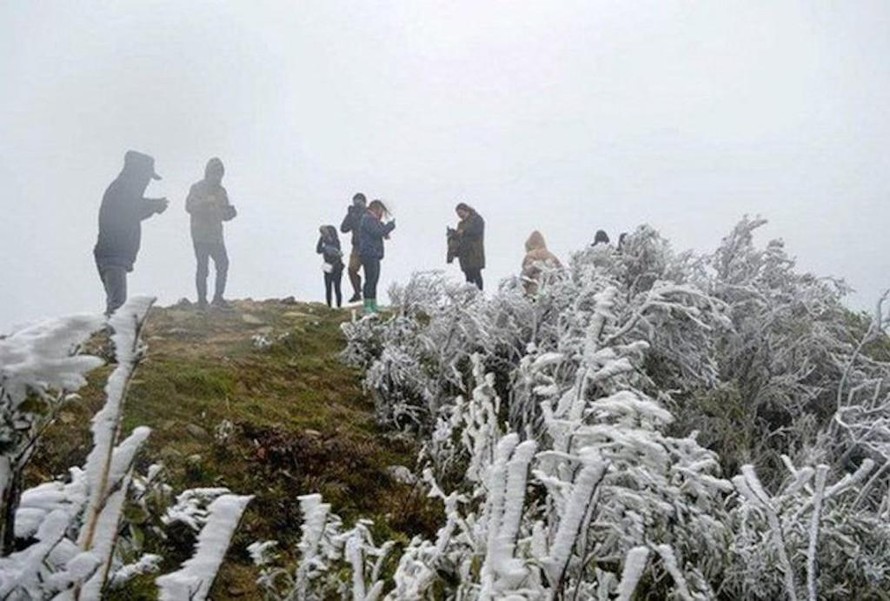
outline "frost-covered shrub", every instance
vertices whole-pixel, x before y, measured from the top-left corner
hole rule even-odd
[[[839,599],[864,598],[890,588],[890,528],[887,524],[887,506],[877,508],[860,505],[868,478],[874,475],[875,464],[867,459],[856,472],[842,475],[832,484],[828,484],[829,468],[825,465],[797,468],[784,456],[788,477],[779,491],[772,495],[763,487],[752,466],[745,466],[733,481],[740,495],[734,499],[730,523],[734,534],[731,548],[732,562],[720,591],[734,598],[768,599],[801,597]]]
[[[526,295],[513,279],[488,298],[435,274],[417,274],[405,287],[392,290],[396,313],[392,320],[366,319],[344,326],[348,342],[345,358],[366,370],[365,386],[375,394],[379,414],[393,426],[405,425],[392,415],[411,413],[410,427],[422,438],[430,493],[443,501],[447,517],[435,541],[416,539],[403,551],[387,598],[629,598],[636,592],[661,598],[844,598],[873,595],[887,588],[888,453],[890,449],[890,366],[863,350],[883,335],[880,309],[865,331],[842,305],[843,284],[798,273],[778,240],[756,249],[752,234],[764,221],[745,218],[711,255],[676,254],[653,229],[643,226],[620,249],[594,248],[575,254],[566,270],[546,278],[534,296]]]
[[[78,354],[81,345],[105,324],[101,318],[77,317],[50,322],[22,330],[0,341],[0,433],[5,443],[0,449],[0,508],[3,518],[5,543],[0,551],[0,598],[14,600],[53,599],[57,601],[99,599],[108,588],[118,586],[138,574],[157,571],[161,557],[143,553],[137,526],[124,518],[124,506],[152,513],[168,491],[158,479],[160,468],[154,465],[145,477],[133,473],[135,456],[151,431],[139,426],[125,439],[119,442],[125,394],[129,380],[145,352],[139,336],[153,298],[133,298],[108,320],[118,364],[106,383],[106,404],[92,419],[93,447],[83,467],[71,467],[68,481],[52,481],[21,492],[21,475],[39,436],[63,399],[86,383],[85,372],[104,363],[98,358]],[[231,535],[249,498],[220,493],[207,512],[194,557],[178,571],[158,580],[162,599],[205,599]]]

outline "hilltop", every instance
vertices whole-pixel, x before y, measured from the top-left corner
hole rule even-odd
[[[373,518],[378,534],[398,538],[434,531],[437,516],[431,515],[423,495],[392,477],[391,466],[413,466],[417,452],[411,440],[384,432],[375,423],[373,402],[362,391],[360,373],[337,358],[345,343],[339,326],[353,317],[348,309],[333,310],[319,304],[298,303],[290,300],[233,301],[232,310],[199,312],[185,302],[169,308],[152,308],[143,336],[149,350],[133,381],[126,401],[124,435],[140,424],[153,429],[138,469],[144,472],[150,463],[161,461],[175,493],[187,488],[224,486],[239,494],[255,494],[214,587],[213,599],[254,598],[259,594],[254,584],[256,574],[245,547],[255,540],[278,539],[284,548],[294,548],[301,532],[298,496],[319,491],[347,521],[361,516]],[[69,403],[44,438],[29,473],[29,485],[63,474],[69,465],[82,463],[90,447],[89,420],[102,402],[104,380],[112,368],[108,366],[93,373],[80,398]],[[155,542],[171,567],[189,555],[191,538]],[[153,587],[135,583],[120,598],[153,599]]]

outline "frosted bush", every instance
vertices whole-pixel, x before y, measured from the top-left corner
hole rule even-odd
[[[642,586],[651,595],[684,598],[848,598],[886,589],[889,444],[890,367],[865,351],[868,345],[887,344],[880,310],[865,326],[840,303],[846,288],[840,282],[797,272],[779,240],[757,249],[752,235],[764,220],[745,218],[712,255],[675,254],[657,232],[645,226],[629,236],[621,251],[591,248],[574,255],[566,271],[546,278],[534,296],[526,295],[516,279],[506,281],[488,299],[435,273],[417,273],[405,286],[391,289],[396,312],[391,320],[364,320],[343,326],[349,342],[343,358],[362,368],[383,422],[415,432],[423,443],[430,493],[444,503],[447,518],[434,542],[415,538],[402,553],[388,598],[496,598],[628,598]],[[730,480],[722,478],[721,465],[742,472]]]

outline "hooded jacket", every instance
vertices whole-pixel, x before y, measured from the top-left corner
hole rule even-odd
[[[359,224],[359,234],[358,238],[359,246],[358,250],[360,257],[370,259],[384,259],[384,237],[388,235],[395,227],[394,221],[385,224],[372,213],[366,209]]]
[[[561,268],[562,264],[556,256],[548,250],[543,235],[535,229],[529,237],[525,244],[526,254],[522,263],[522,277],[527,293],[532,294],[536,292],[542,269],[541,266],[545,265],[549,267]]]
[[[357,251],[359,244],[359,232],[361,220],[366,210],[363,206],[353,204],[349,206],[347,213],[342,222],[340,228],[341,233],[351,233],[351,243],[354,251]]]
[[[218,159],[210,159],[205,168],[205,178],[191,186],[186,202],[186,209],[190,216],[191,235],[194,242],[201,243],[224,244],[223,229],[222,222],[232,220],[237,214],[236,209],[230,204],[226,189],[221,185],[210,181],[209,173],[213,167],[222,167],[222,162]]]
[[[159,199],[149,199],[143,197],[148,181],[142,184],[143,178],[138,174],[126,168],[121,173],[109,186],[103,196],[99,214],[99,230],[98,239],[94,249],[94,255],[99,267],[108,266],[122,267],[131,272],[141,244],[141,221],[162,210],[163,201]]]
[[[484,237],[485,221],[475,210],[470,209],[470,213],[466,218],[461,220],[457,226],[458,240],[457,256],[462,270],[481,269],[485,268]]]
[[[316,248],[316,252],[323,255],[324,262],[332,266],[334,272],[342,270],[343,266],[341,246],[336,230],[333,226],[323,226],[323,231],[320,236]]]

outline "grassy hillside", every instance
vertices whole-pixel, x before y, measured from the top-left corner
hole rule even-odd
[[[237,493],[257,495],[248,510],[214,589],[213,599],[258,598],[246,546],[257,539],[276,539],[292,549],[299,537],[299,495],[319,491],[347,521],[363,515],[374,519],[379,533],[406,537],[433,529],[436,519],[420,494],[390,478],[387,468],[395,464],[412,467],[416,451],[410,442],[380,431],[373,420],[373,404],[361,389],[359,373],[342,364],[337,356],[344,344],[339,325],[350,318],[349,310],[331,310],[321,305],[247,300],[233,302],[233,311],[198,312],[187,305],[152,309],[143,338],[148,346],[147,357],[137,371],[126,403],[125,434],[138,425],[148,425],[153,431],[140,468],[144,470],[150,463],[163,462],[175,492],[192,487],[225,486]],[[103,400],[102,388],[110,367],[95,372],[81,399],[70,402],[46,436],[29,473],[29,485],[64,473],[69,465],[82,464],[90,445],[89,420]],[[171,568],[188,555],[191,539],[174,537],[155,543]],[[120,598],[150,600],[152,588],[143,581],[122,592]]]

